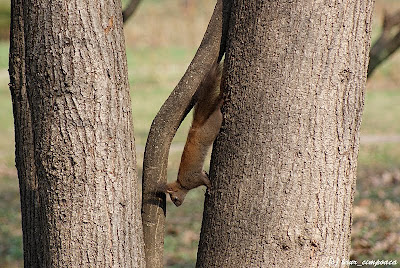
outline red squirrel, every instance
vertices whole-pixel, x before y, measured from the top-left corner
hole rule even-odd
[[[164,192],[169,194],[172,202],[178,207],[182,204],[188,191],[197,187],[204,185],[210,190],[211,184],[209,180],[208,175],[203,169],[203,165],[208,151],[219,132],[222,122],[222,114],[220,109],[222,105],[222,96],[220,88],[222,68],[221,64],[215,63],[200,85],[196,93],[198,96],[198,100],[194,108],[194,114],[192,124],[190,128],[185,146],[182,155],[177,180],[171,183],[167,183],[164,188]]]

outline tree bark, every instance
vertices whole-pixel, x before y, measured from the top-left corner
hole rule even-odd
[[[352,204],[354,193],[361,116],[363,107],[370,41],[370,25],[373,1],[356,0],[323,2],[325,1],[233,1],[229,26],[224,69],[224,121],[214,146],[210,174],[212,188],[206,200],[196,267],[326,267],[333,262],[339,262],[336,267],[344,267],[341,261],[349,258]]]
[[[22,0],[11,1],[10,47],[9,69],[10,77],[10,87],[12,96],[14,117],[16,149],[15,148],[16,162],[18,172],[20,191],[24,252],[24,261],[25,267],[39,267],[40,257],[39,251],[42,247],[41,241],[37,239],[33,239],[39,232],[38,217],[40,208],[37,187],[38,185],[34,160],[33,138],[30,106],[28,102],[26,89],[25,66],[25,54],[23,12]]]
[[[144,267],[144,253],[131,111],[120,3],[97,1],[64,2],[60,1],[29,1],[13,0],[10,52],[10,86],[13,102],[16,143],[16,164],[20,183],[25,267]]]

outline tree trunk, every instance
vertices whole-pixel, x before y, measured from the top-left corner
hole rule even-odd
[[[25,56],[23,13],[22,0],[11,1],[10,49],[9,67],[10,79],[10,88],[12,96],[14,117],[16,149],[15,148],[16,164],[18,172],[20,191],[22,222],[24,249],[25,267],[38,267],[40,262],[39,248],[42,248],[40,241],[34,238],[39,232],[39,225],[34,223],[38,221],[39,210],[39,202],[37,188],[37,184],[36,167],[34,161],[33,134],[32,132],[31,111],[27,97],[25,71]]]
[[[16,137],[16,163],[20,183],[25,267],[144,267],[144,255],[132,120],[120,3],[84,0],[76,2],[32,1],[13,0],[10,52],[10,89],[12,94]]]
[[[235,1],[232,5],[224,69],[224,121],[219,135],[214,145],[210,174],[212,185],[210,196],[206,200],[197,263],[197,267],[327,267],[330,262],[339,262],[338,267],[347,266],[340,262],[349,258],[352,204],[354,193],[361,116],[363,107],[370,38],[370,25],[373,0],[350,0],[325,2],[321,1]]]

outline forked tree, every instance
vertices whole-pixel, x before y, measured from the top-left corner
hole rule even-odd
[[[12,95],[15,124],[16,163],[20,185],[24,255],[24,267],[144,267],[144,257],[133,131],[124,40],[122,28],[122,15],[120,3],[112,1],[85,0],[81,1],[33,1],[11,0],[10,87]]]
[[[202,229],[196,267],[326,267],[330,265],[345,266],[349,255],[351,227],[351,215],[354,193],[361,118],[363,108],[370,41],[373,0],[325,1],[227,1],[219,0],[217,4],[202,43],[187,71],[154,120],[147,144],[144,163],[143,216],[146,258],[148,267],[161,267],[165,208],[165,196],[156,194],[157,185],[165,183],[168,150],[173,136],[182,119],[196,100],[196,89],[208,68],[225,53],[223,80],[224,104],[222,108],[224,120],[214,146],[210,170],[211,188],[205,202]]]
[[[165,196],[156,193],[157,185],[165,181],[168,148],[178,126],[196,100],[196,89],[212,64],[226,53],[223,79],[224,103],[223,107],[224,121],[214,148],[210,174],[212,187],[206,201],[197,263],[197,267],[323,267],[348,258],[358,143],[368,60],[371,15],[373,0],[323,1],[226,1],[219,0],[202,43],[187,72],[154,121],[146,148],[143,195],[143,224],[146,246],[147,267],[161,267]],[[16,161],[20,183],[25,267],[144,267],[144,257],[134,153],[133,134],[122,28],[121,7],[110,2],[87,1],[75,2],[27,1],[13,0],[10,54],[10,88],[12,93],[16,136]]]

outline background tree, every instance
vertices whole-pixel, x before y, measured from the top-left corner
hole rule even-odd
[[[400,46],[400,10],[394,13],[390,13],[385,10],[382,27],[382,31],[379,37],[372,47],[370,53],[370,59],[368,69],[368,78],[379,65],[390,57]]]
[[[141,1],[142,0],[130,0],[128,4],[123,11],[123,22],[125,23],[134,13],[138,7]]]
[[[125,49],[122,27],[121,6],[114,2],[84,1],[77,2],[31,1],[13,0],[10,53],[10,87],[12,95],[15,124],[16,150],[16,162],[20,184],[25,267],[92,267],[97,266],[144,267],[143,245],[131,109],[127,73]]]
[[[347,2],[335,1],[328,5],[320,1],[233,1],[229,24],[225,63],[225,102],[223,108],[224,122],[214,148],[210,174],[213,187],[210,196],[206,198],[197,263],[198,267],[326,267],[330,261],[347,260],[349,256],[351,217],[359,143],[359,132],[366,78],[373,1],[351,0]]]

